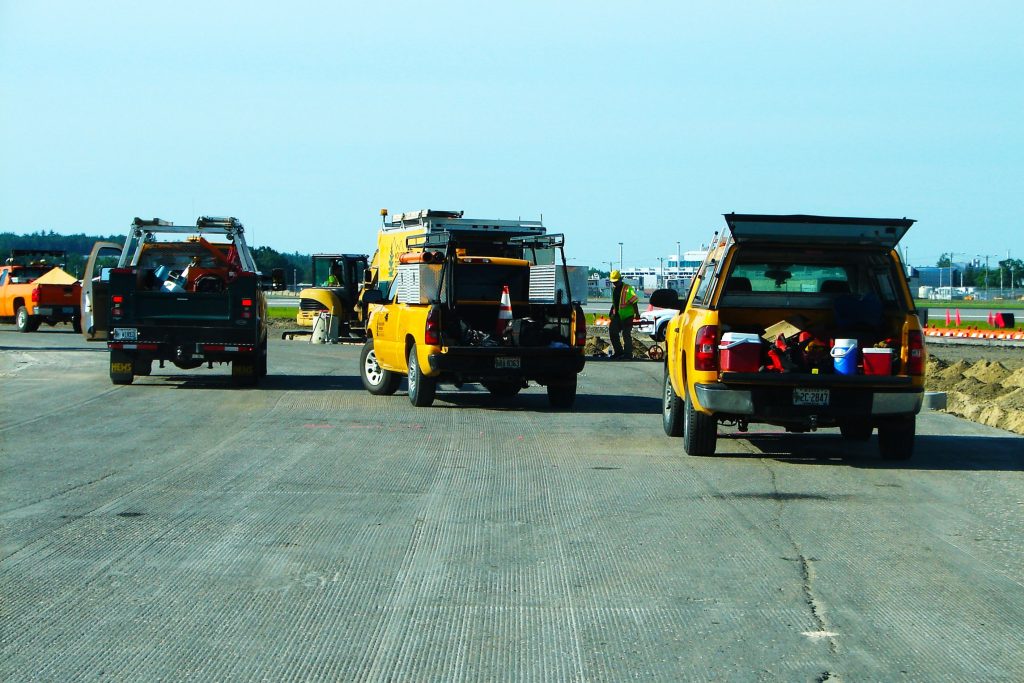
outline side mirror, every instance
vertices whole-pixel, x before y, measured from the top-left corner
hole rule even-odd
[[[362,296],[362,303],[366,305],[373,304],[380,304],[384,302],[384,296],[381,290],[375,288],[373,289],[365,289]]]
[[[652,293],[649,300],[650,304],[655,307],[660,308],[681,310],[685,306],[685,302],[681,302],[677,292],[672,289],[659,289]]]
[[[263,291],[283,291],[286,287],[285,277],[283,268],[276,268],[271,271],[269,278],[265,275],[261,275],[261,279],[260,286]]]

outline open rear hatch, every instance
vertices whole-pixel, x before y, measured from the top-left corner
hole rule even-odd
[[[839,245],[878,246],[890,249],[895,247],[914,223],[915,219],[835,217],[804,215],[769,215],[725,213],[725,218],[735,242],[742,243],[790,244],[832,246]]]

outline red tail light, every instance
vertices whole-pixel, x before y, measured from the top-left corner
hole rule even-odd
[[[577,307],[574,310],[574,345],[578,347],[584,347],[586,343],[587,332],[585,315],[581,309]]]
[[[34,304],[39,302],[39,287],[34,287],[31,292],[31,300]]]
[[[718,371],[718,326],[702,326],[696,333],[694,348],[694,369],[701,371]]]
[[[440,316],[438,307],[431,307],[426,320],[424,338],[424,343],[430,345],[440,345]]]
[[[253,300],[249,298],[246,298],[241,300],[241,304],[245,307],[249,307],[253,305]]]
[[[909,330],[907,333],[907,348],[908,352],[907,373],[913,376],[920,376],[924,374],[924,362],[925,358],[923,336],[921,330]]]
[[[119,304],[123,303],[123,296],[119,295],[114,295],[112,298],[112,302],[115,304]]]

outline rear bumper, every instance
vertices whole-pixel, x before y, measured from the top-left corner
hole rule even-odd
[[[79,314],[79,306],[51,305],[35,305],[32,315],[52,320],[69,321]]]
[[[921,411],[924,389],[914,387],[892,388],[885,387],[853,386],[829,387],[828,405],[797,405],[794,400],[794,389],[806,388],[800,385],[774,386],[732,386],[720,383],[695,384],[697,403],[706,410],[723,417],[733,416],[747,418],[753,421],[801,421],[813,418],[820,420],[839,420],[853,418],[870,418],[903,415],[914,415]]]
[[[428,357],[431,370],[445,376],[468,381],[484,379],[526,379],[544,383],[580,373],[586,363],[581,348],[523,347],[448,347],[442,351],[431,353]]]
[[[108,349],[128,352],[139,357],[157,360],[199,360],[215,362],[236,358],[240,354],[252,354],[259,348],[261,338],[258,330],[251,328],[244,329],[216,328],[166,328],[138,327],[136,340],[108,340]]]

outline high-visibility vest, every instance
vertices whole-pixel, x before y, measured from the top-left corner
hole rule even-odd
[[[636,305],[638,301],[638,297],[633,287],[624,283],[620,291],[619,301],[617,311],[620,320],[630,320],[634,318],[638,312]]]

